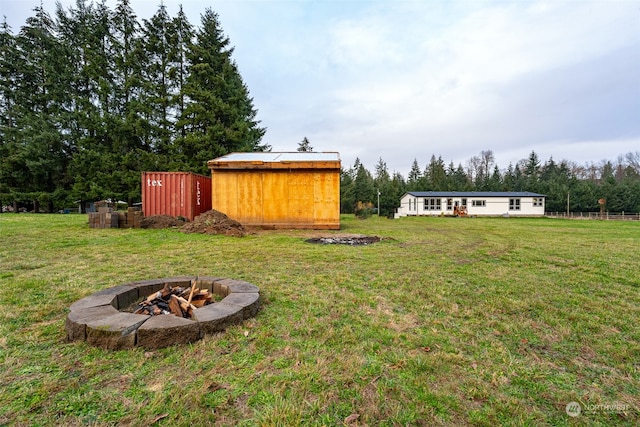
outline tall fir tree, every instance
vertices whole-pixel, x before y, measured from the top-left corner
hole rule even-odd
[[[354,183],[354,200],[356,204],[361,203],[373,203],[377,199],[375,195],[375,185],[374,180],[370,172],[366,169],[362,163],[360,163],[356,171]]]
[[[417,191],[421,190],[420,185],[421,187],[421,179],[422,173],[419,166],[417,159],[414,158],[410,171],[408,175],[407,186],[408,191]]]
[[[75,6],[65,11],[59,3],[56,11],[58,38],[67,50],[66,60],[69,72],[68,86],[69,98],[68,124],[69,134],[74,154],[68,170],[73,178],[72,195],[80,200],[104,198],[109,183],[105,178],[111,166],[104,158],[111,150],[106,139],[111,136],[107,129],[104,115],[105,111],[109,111],[108,102],[109,95],[106,82],[109,81],[107,62],[109,58],[103,38],[108,36],[108,28],[104,28],[104,21],[92,5],[83,0],[77,0]]]
[[[206,162],[211,159],[235,151],[259,151],[269,148],[259,143],[266,130],[258,126],[259,122],[255,119],[257,112],[253,107],[253,102],[232,58],[233,48],[229,46],[229,39],[223,34],[217,14],[208,8],[201,18],[201,25],[197,32],[188,52],[189,72],[183,91],[189,101],[177,126],[185,126],[186,136],[177,140],[176,149],[178,156],[195,171],[204,173],[207,169]]]
[[[176,115],[175,132],[180,139],[186,136],[186,126],[177,119],[183,117],[187,103],[187,98],[185,92],[185,87],[188,74],[188,60],[187,55],[194,36],[194,31],[183,10],[182,6],[180,6],[178,14],[173,20],[173,26],[175,30],[172,35],[176,38],[170,42],[177,48],[173,65],[171,70],[171,74],[176,86],[176,92],[174,96],[173,103],[176,109]]]
[[[17,149],[16,105],[15,90],[19,77],[18,71],[19,61],[16,39],[11,32],[5,18],[0,27],[0,204],[13,202],[10,192],[17,187],[13,172],[15,168],[12,159],[13,154]]]
[[[179,48],[173,22],[167,12],[165,4],[161,4],[159,8],[149,21],[145,19],[143,33],[145,58],[143,72],[143,90],[141,94],[141,102],[146,108],[146,120],[148,124],[150,143],[154,151],[163,154],[168,154],[173,136],[173,128],[175,109],[173,102],[177,85],[173,79],[172,66],[178,60]]]
[[[446,172],[445,169],[445,165],[441,157],[436,158],[433,154],[425,172],[425,176],[427,183],[428,188],[437,191],[443,191],[448,189]]]
[[[52,206],[51,194],[66,184],[65,176],[69,153],[62,135],[59,131],[67,102],[65,96],[65,87],[62,81],[66,75],[65,68],[64,50],[55,36],[55,25],[49,14],[41,7],[37,7],[35,16],[28,19],[18,35],[15,46],[18,54],[16,66],[18,79],[15,86],[15,137],[12,155],[16,177],[14,191],[23,194],[22,199],[31,199],[34,211],[39,211],[41,202],[46,202],[45,209],[50,210]]]
[[[539,178],[540,174],[540,161],[537,154],[533,150],[529,156],[527,160],[523,164],[524,168],[521,170],[523,174],[525,190],[534,192],[538,191]]]

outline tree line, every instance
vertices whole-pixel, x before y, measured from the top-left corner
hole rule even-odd
[[[233,151],[267,151],[271,148],[261,142],[266,130],[256,118],[257,111],[232,56],[233,50],[221,27],[217,14],[208,8],[195,28],[180,8],[176,16],[170,17],[162,3],[151,19],[139,21],[127,0],[119,0],[113,10],[101,3],[77,0],[75,7],[64,10],[59,3],[53,17],[40,5],[15,35],[5,20],[0,26],[0,205],[28,205],[32,211],[54,211],[86,200],[115,199],[132,203],[140,200],[140,171],[190,171],[208,175],[207,161]],[[391,216],[405,191],[531,191],[547,195],[546,209],[550,211],[566,211],[568,196],[572,212],[598,211],[598,199],[605,198],[609,212],[640,212],[640,151],[620,156],[617,161],[581,166],[566,160],[556,163],[552,158],[542,163],[536,154],[500,170],[490,149],[456,166],[433,156],[423,169],[415,159],[406,179],[397,172],[390,173],[381,158],[371,174],[359,160],[341,174],[341,212],[348,213],[380,204],[380,214]],[[306,136],[297,151],[313,151]]]
[[[498,167],[492,150],[487,150],[467,160],[465,166],[451,162],[447,164],[439,157],[433,156],[423,169],[415,158],[406,179],[398,171],[390,174],[385,161],[381,157],[371,173],[357,158],[352,166],[341,170],[341,213],[370,214],[379,205],[380,215],[392,217],[403,194],[410,191],[527,191],[546,195],[546,212],[566,212],[568,207],[571,212],[596,212],[600,210],[599,199],[605,199],[607,212],[640,213],[640,152],[632,152],[619,156],[615,162],[603,161],[599,164],[582,165],[566,160],[555,162],[552,157],[543,163],[533,150],[529,157],[503,169]]]
[[[30,204],[33,209],[49,211],[74,205],[78,201],[111,198],[131,203],[140,199],[140,171],[191,171],[208,175],[206,161],[233,151],[263,151],[271,148],[261,143],[266,128],[260,127],[253,101],[232,57],[233,49],[222,30],[217,14],[208,8],[202,16],[199,28],[191,25],[181,8],[175,17],[169,16],[163,4],[149,20],[138,20],[128,0],[120,0],[112,11],[104,4],[78,0],[75,6],[65,11],[59,3],[53,17],[40,6],[15,35],[5,21],[0,27],[0,205]]]

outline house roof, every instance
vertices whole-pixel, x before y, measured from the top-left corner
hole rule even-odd
[[[340,169],[340,160],[339,153],[335,152],[238,152],[236,153],[230,153],[226,155],[209,161],[207,166],[211,169],[300,169],[306,168],[315,169],[323,168],[332,169]]]
[[[467,192],[445,191],[413,191],[405,193],[417,197],[462,197],[467,198],[482,197],[486,198],[495,197],[546,197],[545,195],[531,192]]]

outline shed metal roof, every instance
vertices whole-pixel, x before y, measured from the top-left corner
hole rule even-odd
[[[298,161],[340,161],[339,153],[335,152],[238,152],[236,153],[230,153],[224,156],[215,159],[212,161],[217,161],[232,162],[236,161],[241,162],[253,161],[272,162],[280,162],[287,161],[291,162]]]
[[[237,153],[232,153],[209,161],[208,166],[212,171],[235,170],[298,170],[311,169],[340,170],[340,160],[339,153],[335,152],[254,152],[250,153],[241,152]]]
[[[406,193],[415,197],[463,197],[467,198],[480,197],[484,197],[488,198],[493,197],[546,197],[546,195],[532,192],[466,192],[444,191],[411,191],[411,192]]]

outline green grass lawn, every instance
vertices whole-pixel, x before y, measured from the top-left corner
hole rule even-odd
[[[360,220],[344,215],[341,231],[267,231],[241,238],[186,234],[175,230],[89,229],[86,215],[0,214],[0,425],[179,425],[344,425],[409,425],[638,425],[640,418],[640,222],[498,218],[417,218]],[[155,350],[107,351],[80,342],[66,343],[64,326],[69,304],[98,290],[131,281],[184,275],[222,276],[249,281],[260,287],[264,303],[257,317],[191,345]],[[304,242],[307,237],[351,232],[384,238],[371,246],[315,245]],[[566,414],[568,402],[579,402],[582,412],[574,418]]]

